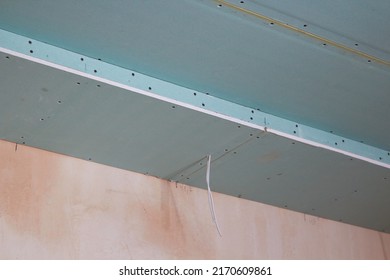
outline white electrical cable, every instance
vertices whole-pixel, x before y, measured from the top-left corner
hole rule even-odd
[[[211,213],[212,219],[217,229],[219,235],[222,237],[221,231],[220,231],[217,219],[215,212],[214,203],[211,190],[210,187],[210,173],[211,159],[211,155],[208,155],[207,169],[206,176],[206,180],[208,191],[208,197],[209,205]]]

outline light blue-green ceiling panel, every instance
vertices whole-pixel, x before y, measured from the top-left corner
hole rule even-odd
[[[382,231],[390,232],[390,170],[385,168],[330,151],[314,147],[272,134],[209,115],[91,79],[66,72],[7,54],[0,58],[1,85],[0,104],[0,138],[14,142],[17,153],[17,145],[28,145],[108,165],[139,172],[204,188],[206,184],[206,155],[212,155],[211,174],[211,186],[215,191],[352,224]],[[223,215],[223,209],[216,205],[218,215]]]
[[[194,110],[228,120],[254,128],[268,131],[287,138],[348,155],[357,158],[385,167],[390,167],[390,151],[381,149],[328,132],[324,131],[262,112],[253,108],[247,107],[218,98],[212,96],[206,93],[199,92],[157,79],[129,70],[53,46],[22,36],[0,30],[0,49],[4,52],[4,58],[9,59],[8,54],[15,55],[22,58],[57,69],[135,92],[161,100],[167,101]]]
[[[164,178],[168,178],[182,168],[210,153],[236,145],[256,134],[257,130],[239,126],[233,123],[174,105],[81,77],[5,54],[1,59],[0,137],[7,140],[114,166]]]
[[[246,1],[228,0],[227,2],[234,4],[240,7],[252,9],[261,12],[266,10],[268,15],[270,12],[276,20],[289,21],[296,26],[308,31],[316,30],[316,28],[322,28],[323,32],[328,31],[328,35],[332,36],[331,39],[339,41],[344,40],[350,40],[350,47],[360,50],[369,50],[379,56],[388,61],[390,60],[390,36],[382,36],[389,33],[390,19],[389,15],[390,7],[390,1],[341,0],[328,0],[316,1],[304,0],[288,1],[278,0],[268,1],[266,0]]]
[[[211,183],[215,191],[226,193],[230,195],[274,205],[280,207],[348,223],[388,231],[390,223],[390,174],[389,170],[377,168],[371,164],[340,155],[330,153],[324,150],[288,140],[268,133],[263,133],[224,155],[216,156],[211,166]],[[181,182],[200,187],[204,187],[205,181],[204,177],[205,168],[199,163],[196,167],[192,167],[177,175],[176,179]],[[222,214],[224,209],[218,209]]]
[[[294,5],[280,1],[243,1],[139,1],[95,1],[92,6],[89,1],[35,1],[33,6],[26,0],[1,1],[0,8],[0,28],[4,29],[124,67],[211,95],[317,128],[384,149],[390,150],[390,135],[387,130],[390,108],[390,66],[334,46],[247,14],[219,3],[229,2],[255,12],[260,12],[306,31],[340,43],[350,42],[350,49],[366,52],[388,63],[390,38],[387,28],[390,16],[389,6],[385,0],[368,4],[363,1],[323,1],[313,4],[303,0]]]

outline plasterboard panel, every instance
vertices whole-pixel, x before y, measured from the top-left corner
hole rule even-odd
[[[211,153],[213,160],[211,177],[213,190],[248,199],[291,209],[382,231],[389,231],[390,170],[327,151],[293,142],[284,138],[243,126],[125,90],[9,55],[2,55],[0,62],[0,82],[1,86],[0,105],[0,138],[104,164],[183,182],[200,187],[205,187],[205,156]]]
[[[390,3],[387,1],[375,1],[353,0],[336,1],[328,0],[315,2],[308,0],[300,0],[292,2],[280,0],[269,1],[265,0],[254,0],[250,1],[245,1],[247,5],[258,5],[259,9],[270,8],[281,13],[301,20],[301,24],[306,24],[306,27],[309,31],[312,25],[320,26],[327,30],[331,31],[337,36],[341,36],[355,41],[352,45],[358,49],[359,45],[354,45],[359,42],[375,49],[383,51],[383,55],[387,54],[387,61],[390,55],[390,36],[381,36],[388,33],[388,26],[390,26],[390,19],[389,15],[390,9]],[[227,1],[238,3],[241,1]],[[277,18],[282,20],[284,18]]]
[[[219,7],[215,1],[171,1],[167,2],[135,1],[127,3],[120,1],[109,2],[98,1],[92,7],[88,1],[36,1],[32,6],[26,1],[3,1],[0,13],[0,26],[5,29],[84,54],[101,59],[113,64],[140,71],[146,74],[247,106],[255,107],[272,114],[356,140],[384,149],[389,150],[390,136],[386,129],[389,116],[390,101],[387,93],[390,87],[390,72],[388,67],[330,46],[324,46],[322,42],[311,39],[225,7]],[[306,28],[310,29],[313,24],[321,29],[333,31],[334,38],[349,39],[361,45],[372,43],[377,50],[390,38],[382,27],[387,22],[388,4],[381,0],[376,8],[381,7],[379,16],[360,1],[350,1],[346,4],[341,4],[340,11],[348,8],[351,13],[332,13],[333,6],[327,2],[308,5],[305,1],[291,9],[284,7],[279,0],[269,7],[286,14],[286,18],[295,18],[294,24],[310,22]],[[371,18],[366,23],[362,18]],[[319,13],[318,22],[314,20]],[[248,1],[253,3],[262,1]]]
[[[357,225],[386,231],[390,230],[390,170],[383,168],[378,168],[365,162],[306,145],[267,133],[263,133],[244,144],[220,157],[214,158],[211,167],[211,184],[216,191],[243,198],[262,202],[297,211]],[[181,182],[200,187],[205,186],[205,167],[199,166],[183,175]]]
[[[236,124],[148,97],[91,80],[5,54],[1,59],[0,70],[1,74],[0,119],[0,137],[7,140],[114,166],[164,178],[169,178],[178,171],[210,153],[234,146],[244,141],[258,131],[254,129],[238,126]]]

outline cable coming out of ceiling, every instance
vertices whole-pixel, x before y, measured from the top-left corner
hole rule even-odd
[[[215,210],[214,203],[210,186],[210,177],[211,159],[211,155],[208,155],[207,169],[206,176],[206,180],[208,191],[208,197],[209,205],[211,213],[212,219],[215,225],[219,235],[222,237],[221,231],[220,230],[215,212]]]

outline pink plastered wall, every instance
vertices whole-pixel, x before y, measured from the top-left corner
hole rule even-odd
[[[0,259],[388,259],[390,255],[390,235],[258,203],[221,194],[214,193],[214,201],[222,237],[217,232],[211,218],[206,191],[204,190],[102,165],[3,141],[0,141]]]

